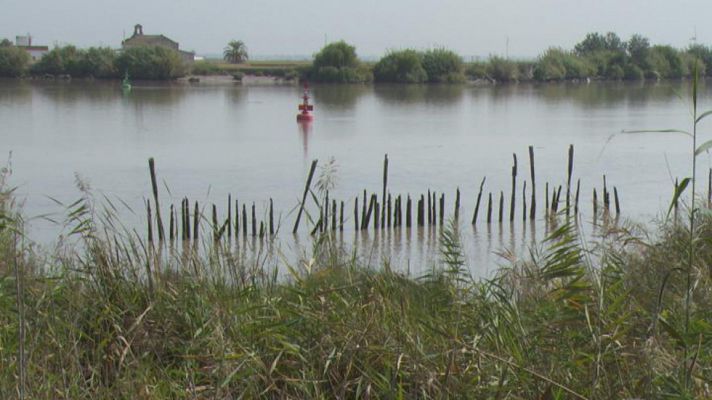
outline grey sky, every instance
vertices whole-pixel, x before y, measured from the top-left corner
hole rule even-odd
[[[683,47],[688,45],[696,29],[699,43],[712,44],[712,1],[606,0],[591,1],[559,0],[522,1],[512,0],[363,0],[359,1],[325,0],[263,0],[259,1],[215,0],[202,2],[182,0],[0,0],[0,36],[14,39],[15,35],[31,33],[36,44],[56,44],[71,43],[83,47],[100,45],[119,47],[123,33],[131,35],[134,23],[143,23],[145,33],[162,33],[180,43],[183,49],[194,50],[200,54],[220,53],[229,39],[244,40],[251,55],[311,55],[324,44],[325,34],[329,41],[343,39],[355,45],[361,56],[379,56],[389,49],[407,47],[422,48],[445,46],[465,55],[504,54],[509,36],[509,55],[517,57],[533,57],[551,45],[570,48],[589,31],[615,31],[625,40],[633,33],[641,33],[653,42]]]

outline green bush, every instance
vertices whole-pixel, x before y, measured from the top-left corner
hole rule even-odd
[[[498,56],[494,56],[490,58],[487,68],[487,75],[497,81],[506,82],[516,81],[519,80],[520,72],[516,62]]]
[[[82,60],[83,56],[82,51],[72,45],[61,47],[56,47],[43,56],[39,61],[32,66],[31,70],[33,74],[42,74],[59,75],[66,74],[75,77],[81,77],[87,74],[83,67]]]
[[[113,49],[104,47],[102,48],[93,47],[82,53],[82,57],[80,62],[82,71],[88,75],[98,78],[116,78],[120,75],[116,67],[116,53]]]
[[[688,75],[689,72],[685,64],[679,51],[670,46],[657,45],[651,48],[649,59],[651,70],[656,71],[662,78],[680,78]]]
[[[118,57],[116,61],[117,70],[121,73],[127,71],[131,77],[136,79],[159,80],[168,80],[177,78],[184,75],[184,65],[181,57],[179,53],[173,50],[157,46],[143,46],[141,47],[135,47],[124,50]]]
[[[624,79],[629,80],[643,80],[645,76],[644,72],[641,68],[634,64],[630,63],[623,68],[624,74]]]
[[[321,82],[334,83],[359,83],[368,82],[373,79],[373,75],[370,69],[360,63],[356,54],[355,47],[348,44],[343,41],[339,41],[327,45],[316,55],[309,74],[310,79]]]
[[[473,62],[466,67],[465,71],[465,75],[471,79],[482,79],[489,78],[488,71],[488,64],[484,62]]]
[[[606,71],[606,77],[609,79],[618,80],[622,80],[625,76],[624,68],[619,65],[615,64],[614,65],[610,65],[608,69]]]
[[[562,80],[566,78],[567,73],[563,58],[565,57],[565,53],[563,50],[556,48],[550,48],[538,60],[534,68],[534,77],[536,80],[543,81]]]
[[[28,53],[22,49],[12,46],[0,46],[0,77],[18,77],[23,75],[27,72],[30,61],[30,57]]]
[[[707,68],[699,71],[701,75],[712,76],[712,48],[702,45],[699,44],[690,46],[687,50],[687,54],[695,57],[702,61]]]
[[[422,55],[416,51],[411,49],[392,51],[385,56],[375,65],[373,73],[375,81],[382,82],[409,83],[422,83],[428,81],[428,75],[423,67],[422,59]]]
[[[451,50],[441,48],[426,51],[423,55],[422,60],[423,67],[428,77],[429,82],[442,83],[455,83],[465,81],[464,69],[464,65],[461,57]]]
[[[204,76],[211,75],[218,75],[222,74],[222,70],[215,63],[207,61],[195,61],[191,67],[191,74]]]

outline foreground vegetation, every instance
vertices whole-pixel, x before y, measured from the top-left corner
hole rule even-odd
[[[357,257],[346,254],[328,235],[320,237],[301,263],[279,265],[287,276],[280,278],[257,262],[248,262],[228,243],[205,242],[200,248],[178,246],[162,252],[119,224],[112,205],[99,206],[88,192],[67,208],[67,238],[51,253],[36,252],[22,237],[22,217],[13,204],[12,193],[3,186],[0,208],[0,397],[43,399],[175,398],[512,398],[709,398],[712,394],[712,220],[708,213],[699,213],[691,283],[686,281],[689,234],[683,224],[666,223],[654,237],[612,226],[595,244],[580,241],[574,225],[559,221],[560,227],[525,260],[513,261],[490,280],[471,279],[454,222],[440,236],[442,260],[429,274],[416,277],[405,275],[386,262],[375,270],[364,267]],[[693,295],[688,305],[684,296],[691,286]]]

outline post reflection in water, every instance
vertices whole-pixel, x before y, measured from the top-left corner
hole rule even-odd
[[[299,121],[297,122],[299,133],[301,137],[304,157],[307,158],[308,156],[308,152],[309,136],[311,136],[313,130],[312,121],[306,120],[304,121]]]

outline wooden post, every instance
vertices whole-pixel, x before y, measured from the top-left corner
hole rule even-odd
[[[387,222],[387,227],[391,229],[392,223],[391,219],[392,209],[392,197],[390,193],[388,193],[387,198],[387,214],[386,218]],[[383,229],[383,224],[382,227]]]
[[[235,220],[234,225],[235,237],[237,238],[239,233],[239,229],[240,225],[239,220],[240,222],[240,210],[238,202],[238,200],[236,197],[235,202]]]
[[[614,197],[616,213],[616,217],[618,217],[620,214],[620,209],[619,198],[618,194],[617,187],[614,186]]]
[[[269,203],[269,232],[271,236],[274,235],[274,223],[273,204],[273,200],[274,199],[270,198]]]
[[[232,236],[232,205],[231,194],[228,194],[228,201],[227,206],[228,204],[227,211],[227,234],[229,240]]]
[[[523,221],[526,221],[527,217],[527,212],[526,187],[527,182],[525,179],[523,183],[522,193],[523,207],[522,211]]]
[[[381,207],[376,198],[375,205],[374,224],[374,229],[377,230],[380,228],[380,216],[381,212],[380,207]]]
[[[512,177],[512,188],[510,200],[511,201],[510,208],[510,222],[514,221],[515,210],[516,198],[516,188],[517,166],[517,159],[516,154],[513,154],[513,160],[512,173],[511,171]]]
[[[247,238],[247,233],[248,221],[247,216],[246,205],[247,204],[243,203],[242,212],[242,227],[243,237]]]
[[[355,230],[359,230],[360,229],[359,220],[359,215],[358,211],[359,207],[358,202],[359,199],[358,194],[355,198],[354,209],[354,216]]]
[[[311,165],[309,174],[306,183],[302,199],[295,224],[293,229],[293,233],[296,234],[304,208],[307,196],[309,192],[313,176],[316,169],[318,159],[313,160]]]
[[[488,204],[487,213],[487,223],[490,224],[492,220],[492,194],[493,193],[489,192]]]
[[[593,190],[593,218],[594,222],[595,222],[597,218],[598,204],[597,192],[595,188]]]
[[[606,177],[607,176],[603,175],[603,195],[604,209],[604,213],[608,213],[610,204],[609,201],[609,195],[607,190]]]
[[[532,192],[531,198],[530,213],[530,219],[535,219],[536,209],[536,191],[535,174],[534,151],[533,146],[529,146],[530,171]]]
[[[567,176],[566,195],[566,215],[569,216],[570,212],[570,206],[571,186],[571,182],[573,170],[574,147],[572,143],[569,147],[568,156]]]
[[[707,206],[708,208],[712,208],[712,168],[710,168],[708,174],[708,185]]]
[[[367,220],[366,216],[367,212],[367,193],[365,189],[363,191],[363,202],[362,206],[361,223],[361,230],[366,229],[367,225]]]
[[[433,218],[432,213],[432,199],[430,190],[428,190],[427,195],[428,199],[427,197],[428,219],[428,225],[431,225],[432,223]]]
[[[150,203],[147,199],[146,203],[147,209],[147,224],[148,242],[151,243],[153,242],[153,234],[152,223],[153,225],[152,216]]]
[[[181,223],[182,233],[181,237],[183,241],[187,240],[187,231],[186,216],[186,212],[185,199],[181,199]]]
[[[159,204],[158,195],[157,181],[155,171],[155,163],[152,157],[148,159],[149,163],[149,166],[152,189],[154,200],[156,217],[158,234],[159,241],[161,242],[164,240],[165,236],[163,224],[161,217]]]
[[[383,208],[383,212],[381,217],[380,226],[385,229],[386,219],[386,203],[387,189],[388,167],[388,156],[386,153],[384,157],[383,176],[383,184],[382,199],[381,203]]]
[[[503,222],[504,202],[504,198],[503,191],[500,191],[499,206],[499,210],[498,219],[499,223],[502,223]]]
[[[549,185],[547,181],[545,184],[545,216],[548,216],[549,214]]]
[[[440,225],[443,225],[444,221],[445,207],[445,196],[443,192],[440,197],[440,202],[439,217],[440,217],[439,221]]]
[[[417,222],[418,226],[423,226],[424,224],[424,197],[422,194],[420,198],[418,201],[418,209]]]
[[[458,186],[456,189],[455,211],[454,209],[454,219],[457,221],[459,219],[460,201],[460,191]]]
[[[432,196],[432,223],[433,225],[437,224],[437,196],[435,191],[433,191]]]
[[[329,197],[329,191],[327,190],[326,192],[324,204],[323,206],[324,210],[324,222],[323,220],[324,226],[324,230],[328,230],[329,220],[329,215],[330,209],[329,211],[330,206]]]
[[[579,203],[580,183],[580,179],[581,178],[577,179],[577,184],[575,196],[574,207],[574,211],[575,215],[578,215],[579,207]]]
[[[406,227],[409,228],[411,227],[412,219],[412,201],[410,196],[408,193],[407,197],[406,206]]]
[[[171,243],[174,241],[174,214],[174,207],[172,203],[170,206],[170,211],[169,232],[169,239]]]
[[[218,240],[218,227],[217,212],[216,205],[212,203],[212,218],[213,236],[213,240],[216,241]]]
[[[483,191],[483,187],[486,180],[486,177],[484,177],[481,182],[475,206],[475,208],[472,220],[472,224],[475,225],[477,221],[479,209],[480,204]]]
[[[339,222],[339,230],[342,231],[343,231],[344,227],[344,201],[341,201],[340,203]]]
[[[331,216],[332,214],[331,223],[331,230],[334,231],[337,229],[337,205],[336,200],[332,199],[332,211]]]
[[[253,212],[251,214],[252,218],[252,236],[256,236],[256,226],[257,222],[256,217],[256,211],[255,202],[253,202],[251,211]]]
[[[197,242],[199,238],[200,214],[199,205],[197,201],[195,201],[193,221],[193,231],[194,229],[193,240]]]
[[[370,223],[371,215],[375,206],[376,199],[376,195],[372,193],[370,200],[366,215],[365,215],[362,226],[362,229],[368,229],[368,227]]]

